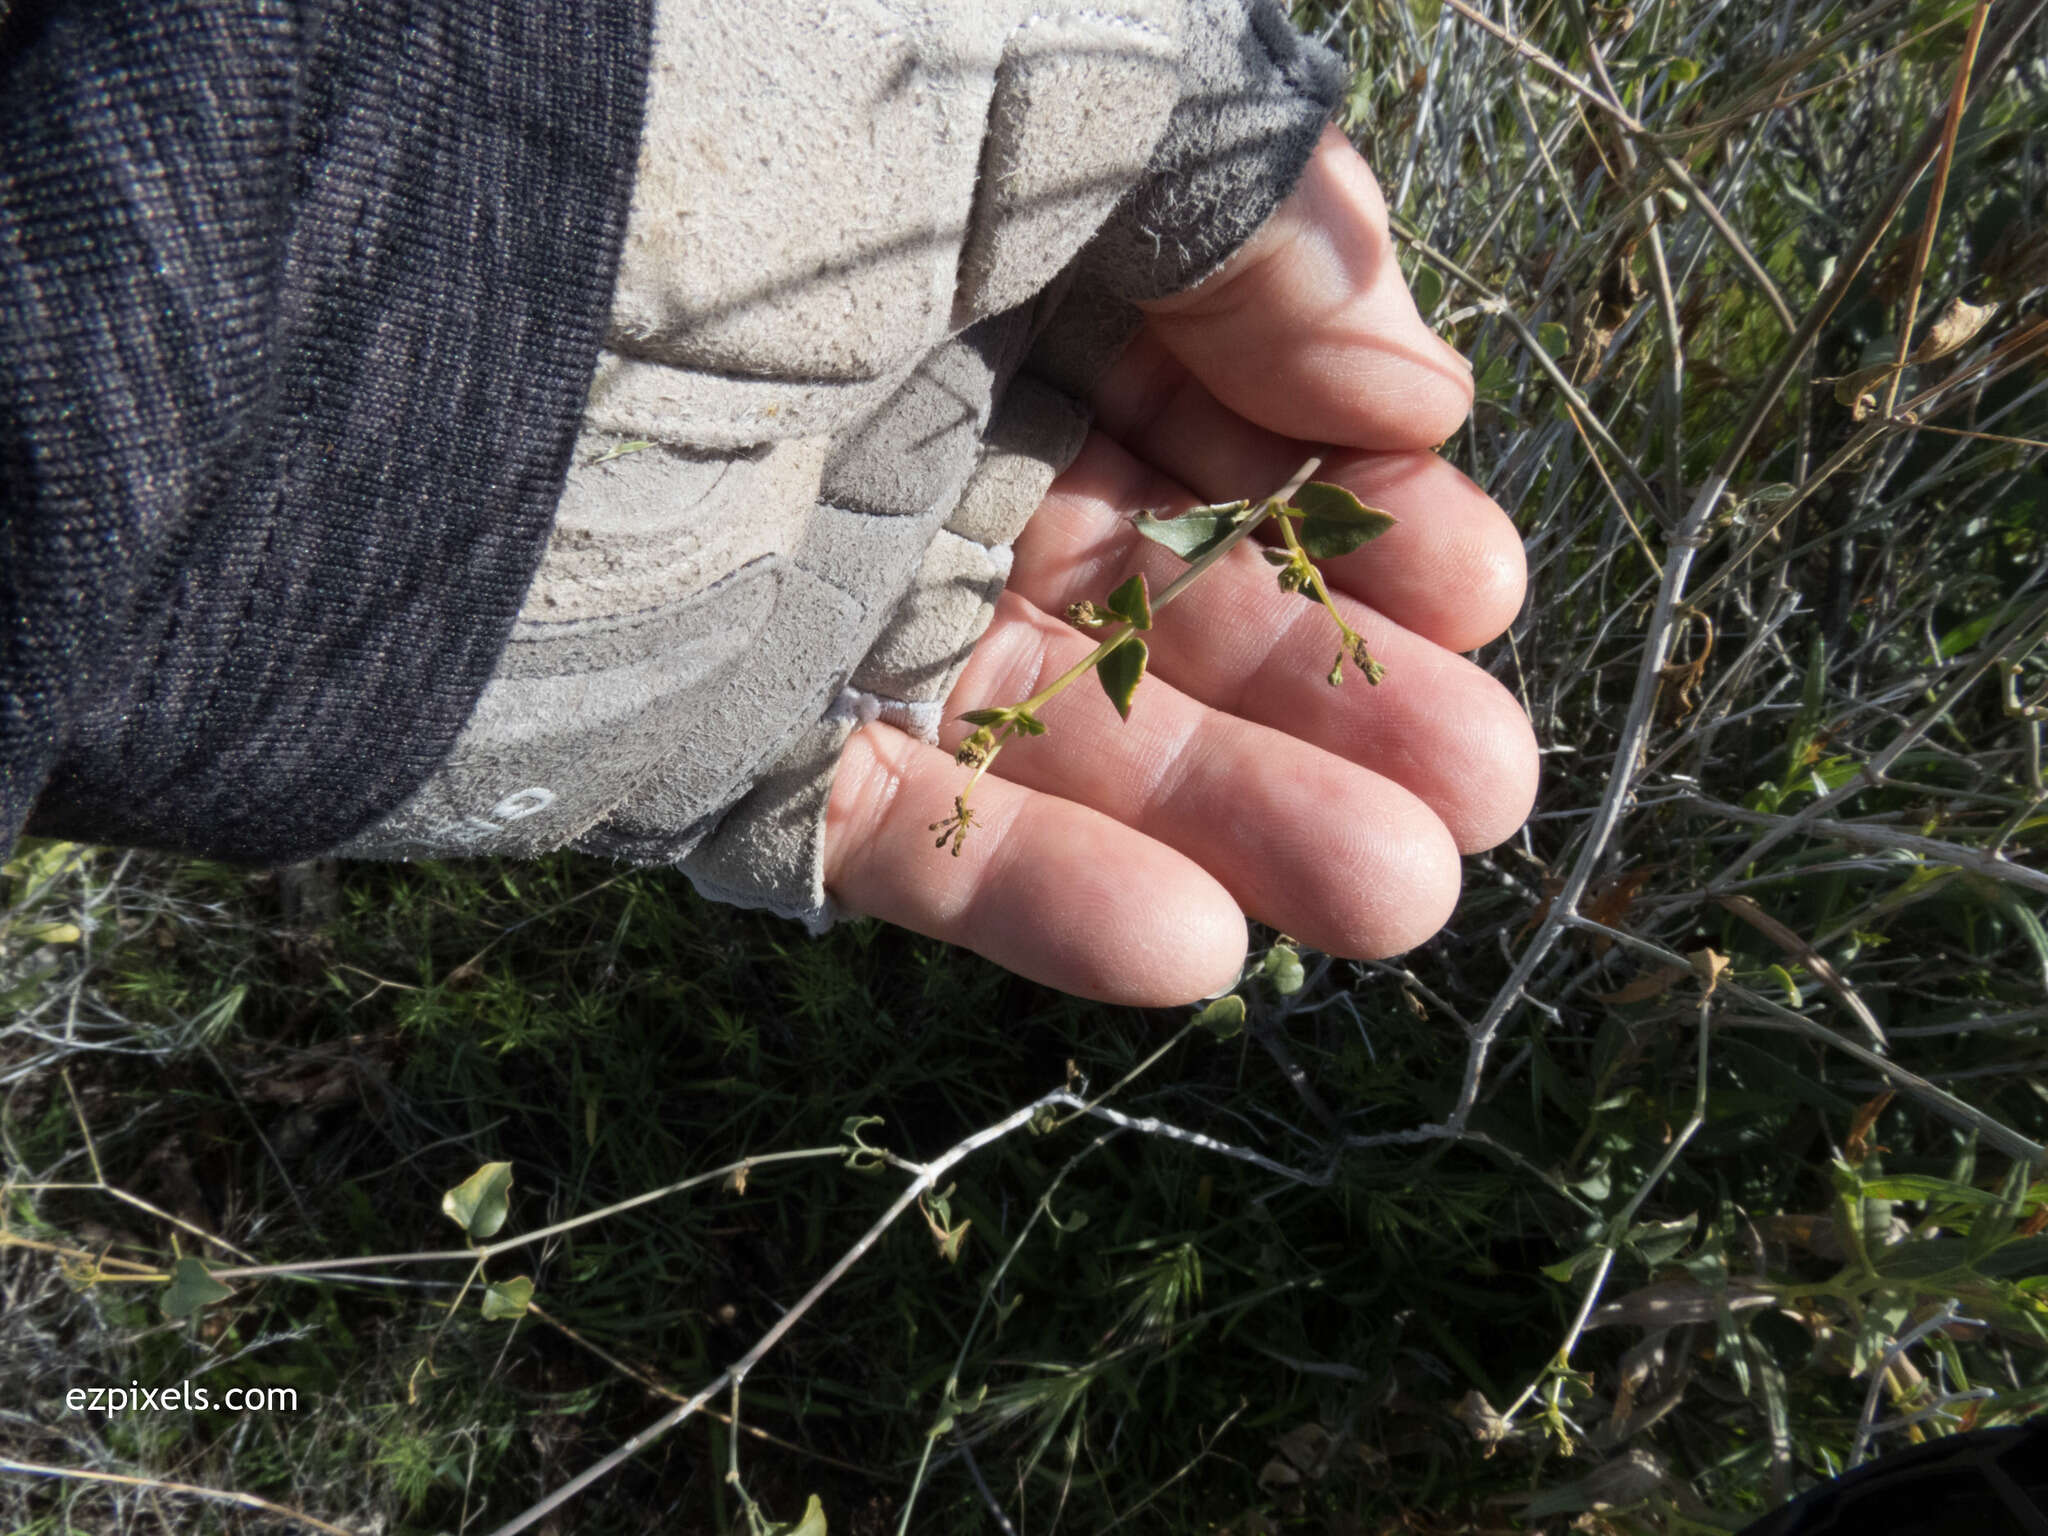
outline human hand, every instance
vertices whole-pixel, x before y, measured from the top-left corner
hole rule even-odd
[[[1233,984],[1246,954],[1246,914],[1334,955],[1396,954],[1431,937],[1453,912],[1461,854],[1495,846],[1527,818],[1538,774],[1534,734],[1512,695],[1458,653],[1497,637],[1519,610],[1526,572],[1520,538],[1503,511],[1430,449],[1460,425],[1473,400],[1470,368],[1423,325],[1398,273],[1379,189],[1356,151],[1330,128],[1292,196],[1235,259],[1195,290],[1150,307],[1146,328],[1095,392],[1096,429],[1019,538],[1007,590],[947,703],[942,751],[881,723],[856,730],[841,757],[826,819],[825,884],[842,906],[969,947],[1022,974],[1084,996],[1151,1007],[1191,1001]],[[1308,454],[1322,453],[1319,473],[1399,520],[1388,534],[1323,568],[1340,607],[1390,673],[1382,685],[1328,685],[1332,625],[1321,607],[1281,590],[1255,550],[1238,548],[1157,619],[1149,674],[1125,723],[1097,688],[1071,689],[1042,710],[1051,734],[1004,752],[976,793],[977,825],[957,858],[935,848],[928,830],[966,782],[950,752],[967,733],[961,712],[1027,698],[1095,644],[1057,615],[1142,570],[1156,592],[1184,566],[1131,527],[1132,514],[1273,493]]]

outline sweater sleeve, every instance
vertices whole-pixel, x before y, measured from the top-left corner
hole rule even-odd
[[[1,747],[10,831],[34,798],[33,830],[275,861],[331,850],[367,856],[534,852],[563,845],[683,867],[706,892],[824,924],[833,914],[819,874],[823,811],[840,745],[857,722],[883,718],[927,738],[1008,573],[1010,543],[1086,431],[1085,390],[1135,325],[1132,301],[1177,292],[1225,260],[1290,189],[1342,84],[1335,62],[1291,31],[1273,0],[636,0],[487,7],[378,0],[164,4],[142,46],[87,0],[62,0],[0,34],[0,217],[29,233],[0,246],[0,411],[10,560]],[[61,200],[83,186],[90,217],[67,224]]]
[[[0,11],[0,843],[30,830],[277,862],[326,850],[388,813],[428,780],[475,711],[547,541],[610,301],[639,142],[649,25],[645,0],[526,0],[508,7],[442,0],[54,0]]]
[[[646,130],[609,328],[555,530],[496,676],[442,773],[346,851],[376,855],[535,851],[567,843],[641,862],[677,862],[706,894],[825,925],[835,914],[822,884],[822,818],[840,746],[857,723],[878,718],[935,741],[945,700],[1004,585],[1011,542],[1086,433],[1085,390],[1135,327],[1134,301],[1185,289],[1226,260],[1290,190],[1343,83],[1336,61],[1295,34],[1271,0],[847,0],[826,10],[799,0],[658,0]]]

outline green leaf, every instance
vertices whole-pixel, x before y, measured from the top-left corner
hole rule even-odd
[[[1229,1040],[1241,1032],[1246,1018],[1246,1006],[1243,997],[1233,993],[1220,998],[1204,1007],[1194,1020],[1197,1025],[1210,1031],[1218,1040]]]
[[[172,1278],[161,1299],[161,1310],[167,1319],[181,1319],[189,1317],[203,1308],[227,1298],[233,1294],[230,1288],[215,1279],[198,1258],[188,1256],[178,1260],[172,1270]]]
[[[1305,983],[1304,967],[1296,951],[1285,945],[1275,945],[1267,954],[1261,966],[1261,972],[1280,995],[1287,996],[1299,991]]]
[[[1113,591],[1105,602],[1110,612],[1130,623],[1137,630],[1150,630],[1153,622],[1148,590],[1145,577],[1140,573],[1132,576]]]
[[[2002,605],[1946,631],[1937,641],[1937,651],[1940,659],[1948,660],[1974,649],[2008,614],[2011,605]]]
[[[1690,1242],[1697,1227],[1697,1216],[1690,1216],[1673,1220],[1637,1224],[1631,1228],[1624,1239],[1652,1269],[1673,1258]]]
[[[1891,1175],[1866,1182],[1865,1194],[1874,1198],[1953,1204],[1991,1208],[2007,1203],[2003,1195],[1937,1177],[1920,1175]],[[2036,1206],[2048,1201],[2048,1181],[2030,1188],[2025,1197],[2025,1204]]]
[[[483,1318],[490,1321],[515,1320],[525,1316],[533,1293],[533,1284],[530,1278],[522,1275],[507,1280],[489,1283],[480,1302]]]
[[[1148,653],[1144,641],[1133,638],[1104,656],[1097,665],[1097,673],[1105,692],[1123,719],[1128,720],[1133,696],[1146,668]]]
[[[1435,309],[1441,301],[1444,287],[1442,277],[1434,267],[1424,265],[1418,267],[1410,286],[1419,313],[1426,319]]]
[[[1997,904],[2013,922],[2034,954],[2041,975],[2048,983],[2048,930],[2032,909],[2006,890],[2000,888],[1995,898]]]
[[[1579,1271],[1594,1263],[1605,1250],[1599,1244],[1584,1248],[1564,1259],[1541,1267],[1541,1273],[1559,1284],[1569,1283]]]
[[[1297,534],[1304,549],[1314,558],[1327,559],[1345,555],[1395,526],[1395,519],[1381,511],[1366,506],[1347,490],[1318,481],[1304,485],[1291,504],[1305,514]]]
[[[1780,964],[1772,963],[1766,968],[1769,975],[1780,984],[1786,994],[1788,1006],[1796,1009],[1802,1006],[1804,999],[1798,983],[1788,970]]]
[[[618,458],[643,451],[654,446],[653,440],[635,439],[620,443],[606,451],[586,461],[586,467],[594,467]]]
[[[483,1165],[461,1184],[447,1191],[442,1198],[442,1211],[474,1240],[487,1240],[502,1228],[509,1213],[509,1192],[512,1182],[510,1162],[491,1162]]]
[[[1133,521],[1139,533],[1192,562],[1224,542],[1254,510],[1248,501],[1193,508],[1172,518],[1160,518],[1149,512],[1141,512]]]
[[[42,889],[80,861],[86,850],[80,845],[62,841],[22,838],[16,847],[14,856],[0,866],[0,877],[14,883],[17,903],[42,893]]]
[[[2019,1277],[2048,1274],[2048,1235],[2036,1235],[2006,1242],[1978,1261],[1976,1267],[1980,1273],[1996,1278]]]
[[[2009,1170],[1997,1206],[1976,1212],[1966,1231],[1970,1261],[1982,1265],[1989,1274],[1989,1257],[2014,1235],[2026,1210],[2028,1188],[2027,1169],[2016,1162]]]
[[[986,708],[965,712],[958,718],[964,722],[977,726],[997,726],[1005,723],[1011,717],[1011,711],[1006,708]]]
[[[1716,1330],[1716,1354],[1730,1369],[1741,1392],[1746,1398],[1752,1391],[1749,1355],[1746,1336],[1733,1310],[1723,1303],[1717,1306],[1715,1322]]]
[[[867,1127],[885,1124],[884,1117],[857,1115],[845,1117],[839,1134],[855,1143],[846,1153],[846,1166],[855,1172],[878,1172],[887,1166],[882,1149],[869,1143],[863,1134]]]
[[[1538,326],[1535,334],[1539,345],[1555,360],[1564,357],[1569,347],[1569,334],[1565,326],[1556,322],[1546,322]]]
[[[1928,1279],[1968,1269],[1970,1259],[1968,1242],[1958,1238],[1931,1238],[1900,1243],[1880,1250],[1874,1257],[1874,1266],[1878,1273],[1893,1279]]]
[[[795,1523],[781,1523],[768,1527],[769,1536],[829,1536],[826,1516],[818,1495],[809,1495],[803,1517]]]

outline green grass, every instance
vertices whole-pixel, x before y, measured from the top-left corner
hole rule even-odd
[[[1478,360],[1482,403],[1446,453],[1514,513],[1530,547],[1532,598],[1510,637],[1481,657],[1527,704],[1546,752],[1542,800],[1520,839],[1468,864],[1465,896],[1445,936],[1392,964],[1307,963],[1299,991],[1248,980],[1249,1030],[1222,1042],[1184,1017],[1081,1005],[936,945],[862,922],[814,942],[782,922],[704,905],[679,878],[574,859],[250,874],[158,856],[20,848],[0,948],[6,1246],[0,1246],[0,1458],[139,1482],[7,1476],[8,1527],[36,1531],[306,1529],[288,1516],[148,1485],[238,1490],[354,1531],[489,1531],[590,1466],[743,1356],[878,1219],[910,1175],[840,1155],[764,1166],[578,1227],[489,1267],[533,1278],[540,1316],[486,1321],[458,1263],[407,1263],[253,1282],[183,1323],[114,1263],[236,1262],[204,1232],[269,1264],[454,1247],[441,1195],[490,1160],[514,1165],[509,1237],[755,1155],[847,1146],[853,1116],[872,1145],[921,1163],[1070,1082],[1126,1117],[1020,1128],[955,1165],[808,1308],[733,1395],[714,1399],[567,1509],[558,1530],[724,1532],[799,1517],[814,1494],[833,1532],[1000,1530],[1199,1531],[1726,1530],[1868,1450],[2048,1405],[2048,1236],[2014,1137],[2048,1141],[2042,719],[2007,710],[2048,690],[2048,473],[2044,437],[2042,351],[1995,352],[2042,318],[2048,90],[2037,65],[1992,71],[1960,129],[1914,335],[1954,297],[2002,306],[1977,341],[1903,378],[1920,423],[1856,423],[1831,380],[1893,353],[1930,179],[1924,175],[1779,391],[1765,385],[1787,342],[1773,304],[1700,210],[1704,190],[1800,321],[1839,275],[1952,84],[1970,7],[1914,1],[1857,12],[1738,3],[1514,11],[1510,28],[1595,91],[1592,41],[1641,138],[1470,22],[1383,3],[1312,16],[1359,67],[1349,114],[1400,215],[1404,258],[1432,320]],[[299,1411],[248,1417],[67,1413],[69,1388],[185,1380],[296,1388]],[[1874,1415],[1865,1391],[1887,1348],[1948,1302],[1984,1323],[1912,1342]],[[1890,1040],[1882,1060],[1855,1056],[1861,1007]],[[1873,1425],[1975,1388],[1909,1433]],[[1694,190],[1660,187],[1655,148],[1677,160]],[[1727,960],[1709,997],[1690,956]]]

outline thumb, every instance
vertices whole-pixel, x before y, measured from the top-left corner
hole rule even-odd
[[[1220,401],[1245,418],[1291,438],[1368,449],[1400,450],[1435,446],[1454,432],[1470,410],[1474,390],[1470,365],[1422,322],[1395,261],[1384,198],[1365,162],[1336,128],[1328,126],[1298,185],[1256,235],[1224,266],[1192,290],[1145,306],[1153,333]]]

